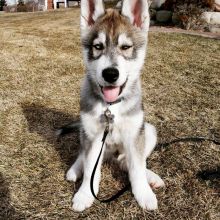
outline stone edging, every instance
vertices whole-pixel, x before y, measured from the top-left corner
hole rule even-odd
[[[173,27],[169,27],[155,26],[151,26],[149,30],[150,32],[154,32],[171,33],[179,33],[191,35],[196,36],[206,37],[207,38],[220,40],[220,34],[207,32],[199,31],[184,30],[179,28]]]

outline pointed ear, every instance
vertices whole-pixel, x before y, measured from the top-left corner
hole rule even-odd
[[[84,31],[88,28],[94,24],[97,18],[105,13],[104,5],[103,4],[103,0],[81,0],[81,30]]]
[[[143,31],[147,31],[149,28],[149,21],[150,23],[149,13],[148,0],[125,0],[123,1],[122,10],[121,14],[129,18],[131,23],[132,24],[137,27],[142,29]]]

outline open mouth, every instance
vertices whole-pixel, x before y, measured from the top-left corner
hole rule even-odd
[[[124,84],[121,86],[105,86],[107,87],[100,86],[101,88],[101,90],[104,96],[104,100],[109,103],[114,102],[116,101],[122,92],[126,84],[127,80],[126,80]]]

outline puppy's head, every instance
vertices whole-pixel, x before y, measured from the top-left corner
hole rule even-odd
[[[147,0],[124,0],[123,3],[121,12],[111,9],[105,10],[103,4],[103,0],[81,0],[81,35],[82,39],[84,60],[86,65],[88,77],[92,80],[94,85],[97,87],[100,94],[106,102],[114,102],[121,96],[125,96],[131,84],[138,79],[145,57],[145,51],[147,40],[147,34],[149,26],[149,17]]]

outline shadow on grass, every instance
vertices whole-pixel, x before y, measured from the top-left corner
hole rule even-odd
[[[209,182],[208,186],[217,190],[218,193],[220,193],[220,166],[218,166],[212,169],[205,169],[197,173],[197,177],[202,181],[206,181]]]
[[[45,138],[47,142],[53,145],[59,154],[61,159],[64,164],[64,169],[68,168],[72,165],[76,158],[78,154],[80,144],[79,137],[79,131],[73,131],[69,134],[58,138],[55,133],[57,129],[69,124],[69,123],[74,122],[79,120],[79,116],[72,116],[68,114],[60,112],[55,109],[50,109],[40,105],[31,104],[24,104],[22,107],[23,111],[28,123],[28,128],[31,133],[36,133],[40,135]],[[123,186],[128,180],[127,175],[119,169],[118,165],[111,163],[107,163],[109,168],[113,170],[112,175],[113,178],[118,180]]]
[[[58,152],[63,163],[69,167],[75,160],[78,153],[80,144],[79,139],[79,132],[74,132],[64,137],[60,138],[55,134],[56,130],[66,124],[79,120],[79,116],[74,116],[61,112],[60,112],[55,109],[51,109],[40,105],[30,104],[32,105],[24,104],[22,107],[23,111],[28,123],[28,128],[31,133],[36,133],[40,135],[45,138],[47,142],[54,146],[57,151]]]
[[[2,174],[0,173],[0,208],[0,219],[25,219],[24,215],[16,211],[14,207],[11,205],[11,201],[9,189],[9,184],[4,178]]]

